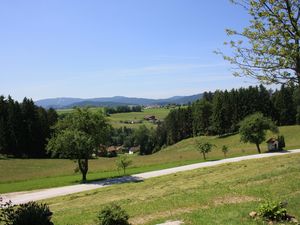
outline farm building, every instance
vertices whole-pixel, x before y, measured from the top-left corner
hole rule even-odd
[[[107,146],[106,152],[107,150],[107,155],[111,157],[117,156],[118,153],[122,152],[122,146],[109,146],[108,148]]]
[[[155,117],[154,115],[148,115],[144,117],[144,119],[149,121],[152,120],[152,121],[157,119]]]
[[[133,154],[140,151],[140,146],[137,146],[133,147],[129,148],[129,149],[128,153],[131,154]]]

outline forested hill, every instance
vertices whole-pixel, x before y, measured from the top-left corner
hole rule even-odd
[[[185,96],[175,96],[170,98],[164,99],[155,99],[139,98],[129,97],[117,96],[113,97],[95,98],[88,99],[72,98],[58,98],[44,99],[36,101],[35,104],[42,107],[47,108],[54,108],[58,109],[63,108],[71,108],[75,106],[111,106],[134,105],[145,105],[143,106],[156,105],[179,104],[186,104],[194,102],[202,97],[202,94],[195,94],[197,95]]]

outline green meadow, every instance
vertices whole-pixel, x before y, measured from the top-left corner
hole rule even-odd
[[[0,193],[30,190],[68,185],[79,183],[81,178],[80,174],[73,172],[76,164],[72,161],[67,159],[2,159],[0,162],[0,170],[5,172],[0,173]],[[202,156],[196,149],[196,140],[208,141],[216,145],[207,157],[208,160],[216,160],[225,158],[221,150],[223,145],[227,145],[229,149],[227,157],[234,157],[252,154],[256,154],[257,150],[253,144],[245,144],[240,142],[240,136],[238,134],[225,137],[202,137],[190,138],[168,147],[154,154],[146,156],[132,155],[133,164],[127,169],[127,174],[132,174],[174,167],[203,161]],[[115,163],[117,158],[99,158],[90,160],[89,167],[88,180],[93,181],[123,175],[117,171]],[[293,149],[300,148],[300,139],[299,141],[300,126],[284,126],[280,128],[280,133],[285,136],[287,149]],[[266,144],[262,143],[262,151],[266,151]],[[270,133],[266,137],[273,137]]]
[[[169,108],[152,108],[150,109],[145,109],[144,108],[142,112],[138,112],[120,113],[112,114],[106,118],[110,121],[110,122],[113,127],[117,128],[125,126],[131,128],[136,128],[140,126],[141,125],[146,125],[148,128],[155,127],[155,124],[152,123],[145,120],[144,119],[145,116],[154,115],[157,119],[162,120],[167,116],[170,110]],[[74,109],[60,109],[56,112],[60,115],[71,113]],[[91,111],[103,110],[103,108],[101,107],[93,107],[95,108],[90,108]],[[138,121],[142,122],[140,123],[134,123]],[[132,123],[129,122],[135,121]]]
[[[141,224],[152,225],[164,222],[168,220],[180,220],[189,225],[195,225],[204,224],[208,225],[221,224],[269,224],[261,220],[254,220],[248,216],[249,212],[257,210],[259,204],[267,200],[282,201],[288,201],[287,209],[289,214],[300,218],[300,154],[294,154],[263,159],[251,160],[235,163],[226,164],[214,167],[199,169],[150,179],[142,182],[122,184],[86,192],[45,200],[53,212],[53,223],[59,225],[90,225],[97,224],[97,215],[104,206],[111,203],[117,203],[129,213],[131,225]]]
[[[145,109],[141,112],[140,112],[118,113],[110,115],[108,118],[113,127],[117,128],[125,126],[128,127],[132,128],[136,128],[141,125],[145,125],[150,128],[151,127],[155,127],[156,125],[152,123],[145,120],[144,119],[145,115],[146,116],[154,115],[158,120],[163,120],[168,114],[170,110],[171,109],[163,108],[155,108],[153,109]],[[141,121],[142,123],[125,124],[124,121]]]

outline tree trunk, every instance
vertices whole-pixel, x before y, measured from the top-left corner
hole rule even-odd
[[[204,160],[206,160],[206,156],[204,152],[202,153],[203,155]]]
[[[86,183],[86,179],[87,181],[86,176],[87,172],[83,171],[85,172],[82,171],[82,183]]]
[[[79,168],[82,174],[82,183],[86,183],[86,179],[87,181],[86,177],[88,170],[88,159],[78,159],[78,162]]]
[[[256,146],[259,154],[261,154],[261,152],[260,148],[259,143],[256,143]]]

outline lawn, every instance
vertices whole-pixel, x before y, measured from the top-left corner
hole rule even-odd
[[[80,174],[74,172],[75,163],[70,160],[64,159],[9,159],[5,160],[0,160],[0,170],[5,172],[0,173],[0,193],[3,193],[36,189],[61,186],[79,183],[81,178]],[[187,139],[166,148],[155,154],[147,156],[140,156],[136,155],[132,156],[133,163],[127,170],[127,174],[133,174],[179,166],[203,161],[201,154],[196,151],[195,143],[198,139],[211,142],[217,146],[208,155],[208,160],[216,160],[224,158],[223,154],[221,150],[222,145],[226,145],[230,148],[227,157],[233,157],[252,154],[256,154],[257,152],[254,145],[241,143],[239,140],[239,134],[226,137],[200,137]],[[116,170],[115,162],[116,158],[100,158],[98,159],[90,160],[89,167],[88,180],[97,180],[105,178],[114,177],[123,175]],[[285,126],[280,128],[280,132],[285,136],[287,149],[293,149],[300,148],[300,139],[299,141],[300,126]],[[266,151],[266,145],[262,143],[262,151]]]
[[[53,220],[55,225],[91,225],[97,223],[97,214],[104,206],[110,203],[117,203],[128,212],[132,225],[144,224],[152,225],[169,220],[181,220],[190,225],[207,224],[205,225],[222,224],[268,224],[261,221],[255,221],[248,216],[249,212],[257,209],[259,204],[267,200],[288,201],[287,212],[300,220],[300,154],[274,157],[265,159],[250,160],[237,163],[226,164],[214,167],[200,169],[154,178],[137,183],[122,184],[100,189],[47,200],[45,201],[53,212]]]
[[[137,112],[121,113],[111,114],[111,115],[107,117],[111,124],[114,128],[117,128],[125,126],[131,128],[136,128],[143,124],[147,126],[148,128],[155,127],[156,125],[145,120],[144,119],[145,116],[150,115],[154,115],[157,119],[162,120],[167,116],[170,110],[171,109],[165,108],[155,108],[151,109],[145,109],[141,112]],[[74,110],[72,109],[61,109],[57,110],[58,114],[61,115],[70,113]],[[95,111],[104,109],[101,107],[93,107],[95,108],[90,108],[91,111]],[[143,123],[135,123],[133,124],[129,123],[129,124],[124,122],[127,121],[140,121]]]

